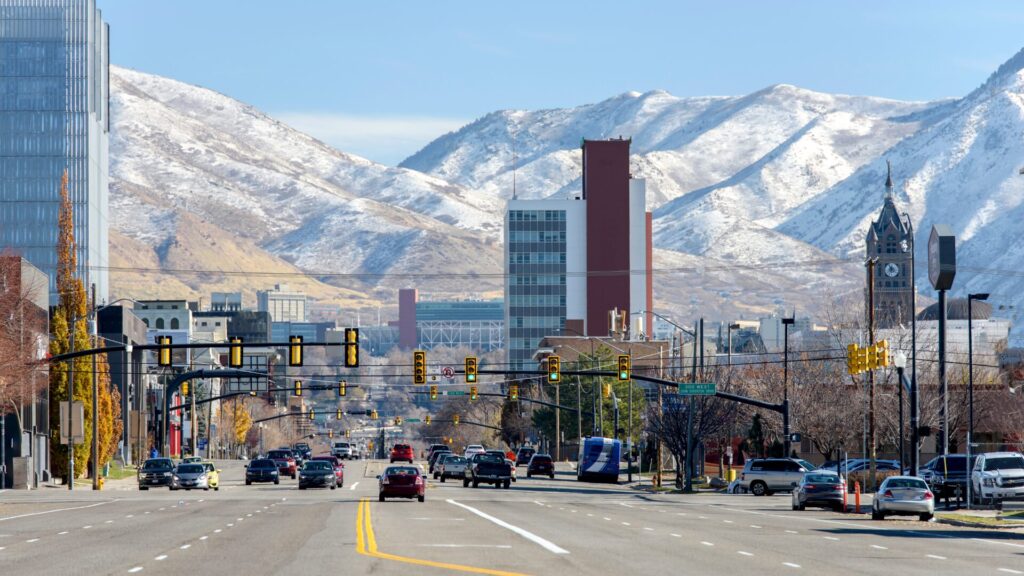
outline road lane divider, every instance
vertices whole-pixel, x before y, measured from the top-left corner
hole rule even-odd
[[[555,554],[569,554],[570,552],[539,536],[519,527],[513,525],[470,506],[455,501],[451,499],[446,499],[448,503],[462,508],[471,512],[482,518],[509,530],[537,544]]]
[[[362,555],[380,559],[410,564],[437,568],[454,571],[488,575],[493,576],[527,576],[525,574],[471,566],[448,563],[397,555],[381,552],[378,548],[372,524],[371,508],[369,499],[362,498],[357,509],[356,530],[357,552]]]
[[[119,501],[116,498],[115,500],[105,501],[83,506],[64,508],[44,511],[24,514],[0,518],[0,522],[22,518],[68,511],[91,508],[108,504]]]

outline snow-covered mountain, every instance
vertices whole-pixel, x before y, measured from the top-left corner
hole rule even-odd
[[[755,315],[783,307],[814,313],[828,304],[822,297],[861,289],[863,234],[883,203],[885,158],[893,162],[898,204],[910,214],[918,231],[919,286],[926,287],[925,243],[932,223],[949,223],[958,234],[960,271],[956,289],[991,292],[999,304],[1024,306],[1020,269],[1024,269],[1024,176],[1017,175],[1024,158],[1024,50],[1001,67],[985,84],[964,98],[929,102],[904,102],[872,97],[822,94],[788,85],[772,86],[746,96],[682,98],[660,91],[626,93],[598,103],[567,109],[493,112],[433,142],[393,169],[335,150],[223,95],[172,80],[121,69],[112,70],[114,133],[112,144],[114,257],[139,268],[312,272],[304,288],[314,296],[365,307],[392,300],[394,288],[412,284],[437,292],[500,290],[500,249],[503,202],[515,192],[521,198],[560,197],[580,189],[580,139],[631,137],[633,174],[648,179],[649,207],[655,214],[657,308],[682,313]],[[177,272],[169,276],[168,289],[210,290],[209,282],[255,290],[262,279]],[[482,274],[480,282],[437,278],[441,271]],[[392,278],[390,272],[423,276]]]

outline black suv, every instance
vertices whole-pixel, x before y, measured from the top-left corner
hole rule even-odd
[[[531,447],[520,447],[516,455],[515,464],[517,467],[520,466],[528,465],[532,457],[536,454],[536,450]]]
[[[250,485],[254,482],[272,482],[275,484],[280,484],[280,477],[277,463],[273,459],[257,459],[250,462],[246,468],[245,479],[245,484]]]
[[[967,483],[969,476],[969,469],[973,469],[977,455],[972,455],[970,467],[966,466],[966,454],[950,454],[946,456],[938,456],[934,458],[920,468],[920,475],[929,485],[936,494],[936,499],[954,497],[958,487],[962,498],[966,498]]]
[[[170,486],[172,482],[174,466],[174,462],[169,458],[152,458],[147,459],[138,473],[138,484],[140,490],[147,490],[151,486]]]
[[[451,454],[451,450],[447,445],[442,445],[438,447],[432,446],[428,459],[429,472],[434,475],[435,480],[438,477],[435,471],[437,465],[440,461],[441,457],[446,454]]]

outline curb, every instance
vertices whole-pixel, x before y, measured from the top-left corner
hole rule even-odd
[[[1024,529],[1024,524],[1018,523],[1013,524],[997,525],[988,524],[963,520],[950,519],[946,518],[941,518],[935,515],[934,520],[937,523],[947,524],[960,527],[981,528],[995,530],[1005,530]]]

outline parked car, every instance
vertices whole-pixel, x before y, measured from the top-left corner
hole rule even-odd
[[[344,487],[344,464],[340,459],[332,455],[319,455],[310,459],[309,462],[318,461],[325,461],[330,463],[335,472],[336,482],[338,487]]]
[[[332,450],[333,455],[341,459],[353,459],[353,445],[346,441],[337,441],[333,443]]]
[[[170,490],[186,489],[184,490],[198,489],[209,490],[208,476],[206,467],[199,462],[195,463],[179,464],[172,474],[172,480],[170,486]]]
[[[390,463],[394,463],[396,461],[406,461],[411,464],[414,462],[414,453],[412,447],[407,444],[395,444],[390,453]]]
[[[245,484],[250,485],[255,482],[272,482],[275,484],[280,484],[280,475],[278,463],[271,459],[266,458],[253,460],[246,466],[245,479]]]
[[[435,479],[439,477],[436,470],[441,459],[447,454],[451,454],[451,449],[447,446],[443,446],[443,448],[432,448],[428,456],[428,471],[433,474]]]
[[[554,465],[552,457],[547,454],[538,454],[534,453],[527,464],[527,478],[530,478],[534,475],[546,475],[553,480],[554,476]]]
[[[488,483],[493,485],[497,488],[503,485],[507,490],[511,484],[511,467],[505,458],[485,453],[476,455],[469,460],[466,475],[463,481],[463,486],[467,487],[471,484],[476,489],[480,483]]]
[[[438,477],[442,483],[448,478],[457,478],[461,479],[465,478],[466,470],[469,461],[464,457],[447,452],[442,452],[438,458],[438,462],[435,466],[435,477]]]
[[[219,476],[220,470],[216,468],[215,464],[210,461],[203,461],[201,463],[207,471],[208,483],[210,488],[212,488],[216,491],[219,491]]]
[[[390,466],[378,477],[379,483],[379,501],[383,502],[389,497],[417,498],[419,502],[423,502],[425,498],[425,480],[421,474],[419,468],[414,466]]]
[[[268,452],[267,458],[274,460],[277,464],[281,475],[287,475],[295,480],[297,473],[297,463],[295,458],[290,449],[275,449]]]
[[[972,475],[972,498],[981,503],[993,503],[1006,500],[1024,500],[1024,455],[1018,452],[992,452],[979,454],[973,468]]]
[[[478,454],[482,454],[486,452],[485,448],[481,445],[477,444],[468,445],[465,450],[463,455],[467,460],[471,460],[473,456]]]
[[[312,460],[305,462],[298,476],[298,486],[301,491],[310,487],[324,487],[333,490],[337,488],[337,482],[334,467],[329,461],[317,461]]]
[[[517,466],[529,465],[531,459],[537,452],[535,448],[523,446],[517,452],[515,462]]]
[[[794,484],[792,492],[792,510],[804,510],[806,506],[817,506],[830,508],[838,512],[845,511],[844,499],[846,488],[846,484],[843,477],[833,472],[824,470],[817,470],[804,474],[800,482]]]
[[[877,490],[872,506],[872,520],[882,520],[888,515],[918,515],[921,521],[928,521],[933,517],[935,499],[933,493],[922,478],[911,476],[893,476],[885,479]]]
[[[951,498],[955,496],[958,490],[964,499],[967,495],[966,490],[970,471],[977,460],[978,455],[973,455],[971,460],[972,466],[968,466],[966,454],[951,454],[944,456],[937,456],[921,467],[919,471],[920,477],[927,482],[935,494],[937,498]]]
[[[805,473],[817,469],[814,465],[804,460],[788,458],[763,458],[747,460],[740,477],[742,486],[750,492],[757,496],[770,495],[777,491],[792,491],[793,484],[801,481]]]
[[[174,468],[174,462],[169,458],[152,458],[146,460],[137,475],[139,490],[147,490],[152,486],[170,486],[172,479]]]

